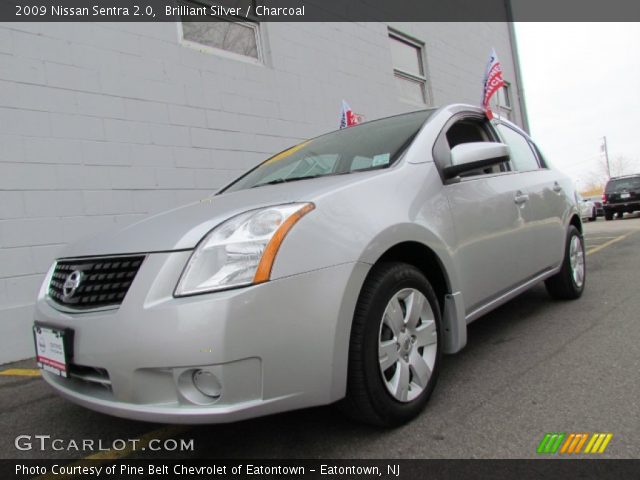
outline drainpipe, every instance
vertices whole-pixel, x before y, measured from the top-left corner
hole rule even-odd
[[[513,12],[510,0],[505,0],[505,4],[507,16],[509,35],[512,56],[514,64],[515,76],[517,87],[517,92],[518,103],[520,111],[522,123],[522,127],[525,132],[530,133],[528,118],[524,94],[524,89],[522,81],[522,74],[520,68],[520,62],[514,25],[513,20]]]

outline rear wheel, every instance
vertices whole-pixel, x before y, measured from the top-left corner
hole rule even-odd
[[[586,267],[583,237],[575,226],[570,225],[567,236],[565,248],[565,256],[562,265],[561,270],[556,274],[545,281],[545,285],[548,292],[553,298],[560,299],[574,299],[579,298],[582,294],[584,289],[586,277]]]
[[[347,394],[341,405],[346,413],[358,420],[380,426],[395,426],[407,422],[419,414],[425,406],[435,386],[441,357],[441,330],[440,309],[433,289],[425,276],[416,268],[408,264],[392,262],[375,266],[364,285],[356,308],[350,342]]]
[[[604,217],[605,215],[605,220],[609,221],[613,219],[613,212],[605,211]]]
[[[597,212],[595,206],[592,210],[592,215],[589,219],[589,221],[596,221],[597,217]]]
[[[622,219],[624,214],[624,212],[618,212],[617,214],[617,218],[620,219]]]

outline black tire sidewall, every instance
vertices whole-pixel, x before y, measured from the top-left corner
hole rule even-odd
[[[584,241],[584,237],[576,227],[572,225],[569,229],[567,236],[564,264],[563,267],[567,281],[575,292],[576,296],[580,296],[586,285],[586,255]],[[583,257],[584,269],[584,275],[582,285],[579,287],[574,280],[571,266],[570,251],[572,239],[574,236],[578,238],[581,244]]]

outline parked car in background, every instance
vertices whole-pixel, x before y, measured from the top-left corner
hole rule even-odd
[[[612,220],[616,214],[617,218],[622,218],[625,212],[632,213],[636,211],[640,211],[640,174],[629,175],[611,178],[607,183],[602,197],[603,201],[604,215],[606,220]]]
[[[597,217],[596,207],[593,201],[581,197],[578,193],[577,197],[581,218],[584,220],[595,221]]]
[[[206,199],[67,247],[50,269],[36,302],[34,333],[37,357],[44,379],[60,394],[86,407],[114,415],[153,422],[186,423],[226,422],[340,401],[343,409],[357,419],[382,426],[398,425],[416,416],[426,404],[438,379],[442,354],[459,352],[467,343],[467,324],[542,281],[553,298],[577,299],[585,287],[585,259],[582,227],[572,180],[549,166],[528,134],[506,120],[489,121],[481,109],[465,105],[451,105],[368,122],[308,140],[272,157]]]
[[[590,196],[584,198],[594,203],[596,210],[596,217],[600,217],[604,216],[604,211],[603,207],[602,198],[601,196]]]

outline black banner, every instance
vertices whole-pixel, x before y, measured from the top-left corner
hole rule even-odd
[[[640,460],[597,460],[593,459],[537,460],[332,460],[129,460],[116,461],[102,460],[0,460],[0,479],[53,478],[95,478],[108,480],[126,478],[143,479],[147,478],[162,479],[184,478],[192,480],[205,479],[283,478],[316,480],[323,479],[342,479],[346,480],[370,478],[408,480],[438,480],[453,479],[457,480],[544,479],[554,478],[563,479],[640,479]]]
[[[218,21],[231,18],[249,18],[259,21],[381,21],[385,22],[400,21],[562,21],[640,21],[640,2],[627,0],[535,0],[305,0],[0,0],[0,21],[43,22],[59,21],[70,22],[94,21],[123,22],[133,21],[152,22],[176,21],[182,16],[197,17],[199,21]]]

